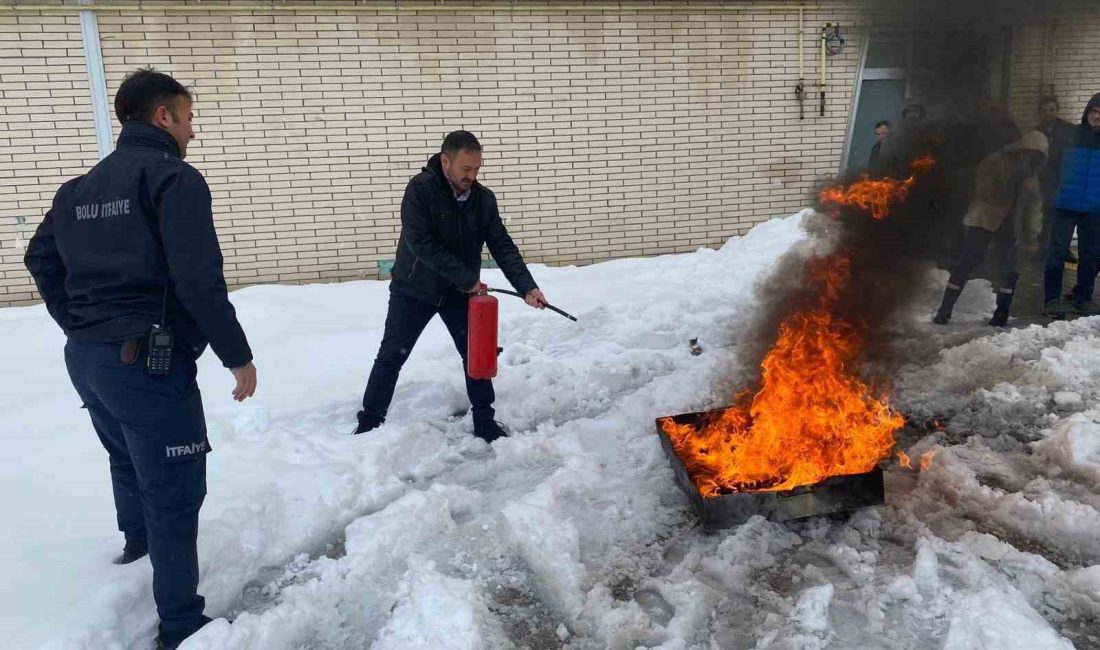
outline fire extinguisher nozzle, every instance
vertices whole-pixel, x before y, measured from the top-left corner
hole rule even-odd
[[[578,322],[578,319],[572,315],[554,306],[547,303],[545,307],[550,310],[563,316],[574,322]],[[502,293],[523,299],[524,296],[516,292],[502,289],[493,288],[489,287],[486,291],[496,293]]]

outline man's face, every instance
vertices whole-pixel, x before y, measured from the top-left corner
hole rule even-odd
[[[1089,110],[1087,116],[1088,125],[1094,129],[1100,129],[1100,107],[1094,107]]]
[[[1057,119],[1059,107],[1057,103],[1049,102],[1042,105],[1039,110],[1039,118],[1041,122],[1049,122]]]
[[[156,125],[170,133],[178,144],[181,158],[185,157],[188,144],[195,136],[192,125],[193,116],[191,100],[181,96],[175,100],[174,111],[168,106],[158,106],[155,116]]]
[[[482,163],[482,152],[470,150],[460,150],[452,160],[446,153],[441,154],[441,165],[447,178],[458,194],[462,194],[469,190],[475,182]]]
[[[890,127],[885,125],[881,125],[876,127],[874,131],[876,139],[879,143],[883,142],[887,137],[889,135]]]

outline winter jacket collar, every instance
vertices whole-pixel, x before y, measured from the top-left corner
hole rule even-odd
[[[123,126],[118,141],[118,147],[148,147],[164,151],[178,157],[180,156],[179,146],[173,136],[163,129],[146,123],[136,122],[129,122]]]

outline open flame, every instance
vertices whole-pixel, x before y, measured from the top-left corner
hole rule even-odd
[[[875,219],[882,219],[889,215],[889,204],[903,201],[915,182],[917,174],[927,172],[935,164],[930,155],[916,160],[910,164],[911,174],[907,179],[901,180],[890,178],[872,179],[866,174],[861,175],[859,179],[847,187],[833,187],[822,190],[819,194],[819,200],[822,206],[837,209],[841,207],[857,208],[871,213]]]
[[[862,328],[833,316],[841,289],[849,280],[848,257],[842,253],[807,261],[809,281],[817,291],[817,304],[784,320],[777,342],[762,362],[762,388],[754,395],[742,394],[735,406],[697,427],[662,419],[661,425],[703,496],[712,497],[731,492],[785,490],[818,482],[831,476],[869,472],[894,446],[893,432],[903,425],[903,418],[888,406],[885,395],[856,376],[853,365],[864,345]]]
[[[919,458],[919,469],[922,471],[928,470],[932,465],[932,461],[938,450],[930,450],[921,454]],[[897,450],[898,464],[904,469],[915,470],[911,460],[910,456],[903,451]]]
[[[858,377],[855,366],[867,340],[865,328],[838,315],[840,299],[851,278],[849,253],[841,250],[824,257],[812,257],[806,261],[807,282],[815,299],[811,305],[788,316],[780,325],[778,340],[763,360],[761,386],[756,394],[746,391],[735,397],[735,405],[695,424],[678,424],[668,417],[659,422],[703,497],[715,497],[734,492],[787,490],[820,482],[828,477],[864,473],[888,456],[894,445],[894,432],[905,424],[902,416],[888,406],[886,393]],[[831,188],[821,192],[821,204],[834,207],[851,206],[869,211],[877,220],[887,216],[890,203],[904,199],[915,180],[915,175],[928,169],[933,161],[927,157],[910,165],[914,175],[905,180],[863,178],[846,188]]]

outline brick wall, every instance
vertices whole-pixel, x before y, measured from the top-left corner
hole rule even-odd
[[[1021,125],[1034,126],[1036,119],[1036,105],[1040,95],[1053,91],[1059,98],[1061,117],[1077,125],[1086,102],[1100,90],[1100,6],[1079,0],[1061,0],[1051,4],[1047,25],[1035,25],[1018,30],[1014,36],[1012,109],[1015,117]]]
[[[37,300],[37,294],[22,263],[23,248],[43,214],[48,210],[55,190],[65,180],[80,173],[98,160],[82,46],[79,18],[73,13],[46,16],[0,11],[0,305]]]
[[[129,69],[151,64],[195,86],[197,137],[187,157],[210,181],[229,282],[234,285],[377,277],[379,263],[392,258],[399,226],[397,209],[404,186],[450,129],[467,128],[478,134],[486,150],[482,181],[497,192],[509,228],[528,260],[557,264],[583,264],[616,257],[667,253],[717,245],[759,222],[799,210],[818,179],[835,172],[840,160],[859,55],[859,30],[849,29],[847,51],[829,59],[826,116],[818,117],[815,87],[800,121],[793,91],[797,78],[798,5],[778,9],[702,2],[671,9],[625,2],[600,5],[478,2],[461,8],[385,3],[344,11],[217,11],[204,1],[202,9],[101,12],[99,18],[109,97]],[[0,175],[0,197],[16,194],[19,214],[36,223],[62,177],[94,162],[94,146],[76,16],[36,17],[0,9],[0,21],[26,42],[45,24],[64,33],[70,51],[48,50],[75,71],[72,80],[19,109],[31,113],[78,109],[76,116],[27,135],[25,158],[0,162],[24,172],[52,155],[49,170],[14,188]],[[0,304],[28,301],[33,290],[13,241],[12,212],[3,204]],[[825,22],[859,23],[859,12],[848,3],[830,2],[805,11],[806,75],[817,81],[817,32]],[[39,43],[6,52],[5,67],[25,71],[43,59]],[[10,103],[17,84],[3,74],[0,97]],[[47,148],[61,146],[55,126],[67,128],[63,152]],[[12,109],[5,103],[4,128],[11,130]]]
[[[1097,4],[1074,1],[1061,3],[1057,21],[1053,50],[1054,58],[1050,65],[1053,75],[1052,82],[1055,90],[1060,99],[1063,117],[1075,123],[1079,122],[1083,110],[1089,99],[1100,90],[1100,8]]]

